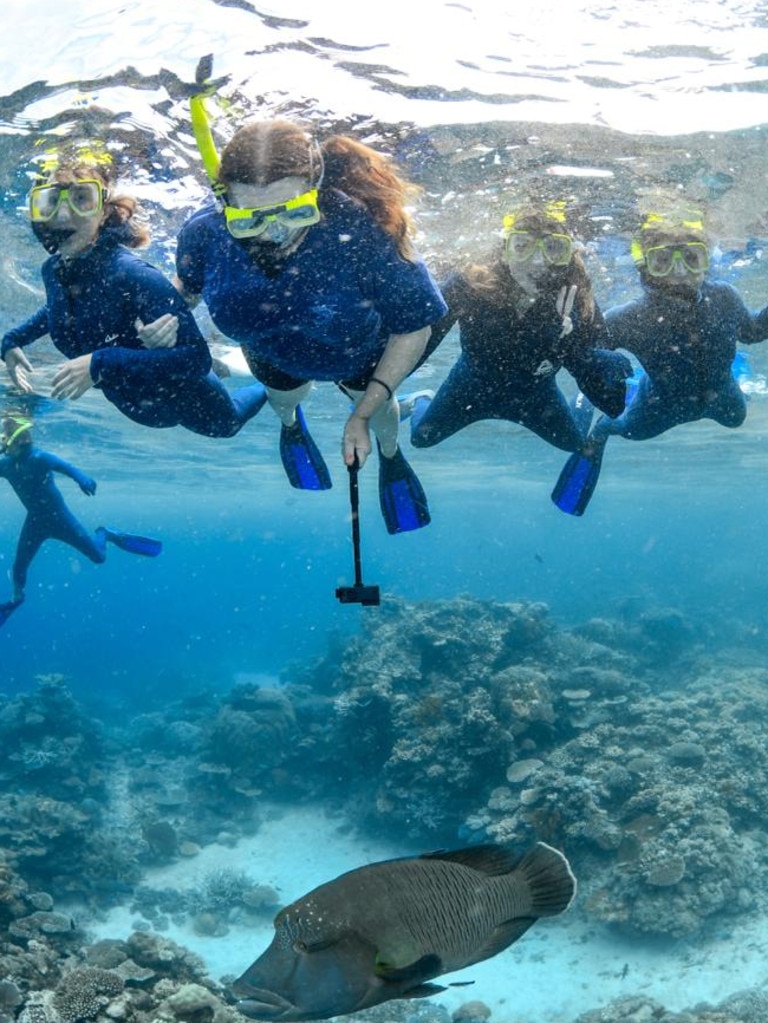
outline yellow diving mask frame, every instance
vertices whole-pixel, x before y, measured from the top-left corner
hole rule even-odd
[[[318,191],[323,175],[321,153],[319,178],[312,188],[286,202],[263,207],[241,208],[228,205],[226,201],[226,186],[219,180],[220,158],[216,148],[211,128],[211,122],[205,101],[216,93],[219,86],[228,80],[228,76],[211,80],[213,55],[207,55],[198,61],[194,91],[190,98],[190,113],[194,137],[208,178],[219,206],[224,212],[229,233],[236,239],[257,237],[266,231],[269,224],[275,222],[285,227],[299,229],[311,226],[319,222],[321,218],[318,202]],[[314,147],[320,152],[316,142]]]
[[[573,237],[566,233],[566,202],[562,200],[549,200],[541,206],[526,204],[503,216],[504,242],[504,255],[509,263],[524,263],[532,260],[536,252],[540,251],[544,260],[552,266],[565,266],[570,263],[574,249]],[[532,231],[526,230],[524,225],[533,218],[538,227]]]
[[[273,222],[292,229],[302,229],[318,223],[321,215],[318,205],[318,188],[313,188],[283,203],[267,205],[263,207],[243,208],[226,205],[224,210],[228,231],[235,238],[239,239],[259,236],[266,231],[269,224]]]
[[[644,268],[649,276],[657,278],[667,277],[672,273],[675,265],[679,263],[687,272],[696,275],[705,274],[709,266],[709,253],[707,245],[702,242],[681,242],[654,246],[644,249]]]
[[[45,223],[54,218],[62,203],[66,199],[72,213],[81,217],[90,218],[98,215],[102,211],[107,192],[103,183],[97,179],[77,179],[68,183],[48,182],[34,186],[29,192],[28,201],[29,214],[32,222]]]
[[[504,249],[505,256],[508,262],[517,263],[524,263],[532,260],[536,252],[540,251],[545,261],[554,266],[565,266],[570,263],[573,253],[573,241],[568,235],[556,233],[540,234],[523,231],[510,230],[505,238]]]

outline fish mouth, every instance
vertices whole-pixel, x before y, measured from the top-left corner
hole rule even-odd
[[[276,993],[268,990],[252,988],[248,991],[248,996],[237,1001],[235,1007],[242,1014],[250,1018],[262,1020],[294,1020],[303,1018],[301,1013],[294,1004]]]

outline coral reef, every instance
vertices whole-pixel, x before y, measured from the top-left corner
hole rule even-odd
[[[746,990],[732,995],[717,1006],[699,1006],[679,1012],[668,1011],[661,1003],[644,996],[629,996],[612,1002],[603,1008],[592,1010],[577,1017],[574,1023],[764,1023],[768,1012],[768,994],[759,990]]]
[[[346,778],[343,811],[362,826],[408,834],[423,845],[486,841],[521,843],[540,838],[566,850],[582,880],[580,905],[585,913],[632,933],[691,936],[730,915],[737,916],[764,907],[766,892],[754,885],[768,865],[768,838],[760,811],[768,792],[768,750],[764,723],[768,718],[768,668],[718,664],[703,654],[698,631],[678,613],[647,611],[626,621],[594,620],[575,630],[556,630],[542,604],[501,604],[464,599],[413,606],[390,600],[384,615],[369,620],[362,635],[295,677],[297,721],[302,722],[302,685],[321,692],[332,705],[323,730],[308,728],[302,733],[302,758],[313,763],[318,793],[339,800],[338,778]]]
[[[26,952],[18,947],[4,963],[12,972],[14,981],[0,982],[0,987],[16,989],[12,1007],[18,1010],[17,1023],[113,1023],[117,1020],[126,1023],[151,1023],[155,1020],[182,1021],[186,1023],[242,1023],[242,1017],[228,1005],[225,991],[208,978],[201,960],[184,948],[158,935],[133,933],[126,941],[101,942],[70,950],[65,958],[49,938],[31,943]],[[45,976],[34,962],[42,957],[51,967]]]
[[[492,841],[521,845],[541,839],[566,850],[580,879],[580,912],[630,933],[686,938],[765,906],[768,839],[763,810],[768,793],[768,665],[730,650],[715,658],[706,633],[674,609],[628,608],[615,619],[594,619],[572,629],[558,628],[542,603],[482,601],[466,597],[415,605],[389,598],[358,634],[311,663],[287,668],[279,689],[240,684],[224,694],[200,694],[107,726],[84,715],[60,679],[44,679],[33,693],[0,700],[0,772],[7,784],[0,802],[0,922],[22,948],[48,935],[72,942],[73,920],[54,910],[49,892],[99,908],[120,900],[144,918],[134,926],[162,932],[171,921],[192,920],[199,934],[223,935],[231,924],[274,912],[279,895],[239,871],[215,871],[186,891],[155,889],[141,883],[145,868],[192,856],[211,841],[229,845],[259,829],[265,802],[319,802],[349,828],[401,837],[412,849]]]

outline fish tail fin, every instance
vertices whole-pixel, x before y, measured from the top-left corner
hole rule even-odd
[[[576,894],[577,884],[567,859],[563,854],[545,843],[540,842],[521,859],[516,869],[528,885],[531,899],[531,915],[535,917],[556,915],[568,909]]]

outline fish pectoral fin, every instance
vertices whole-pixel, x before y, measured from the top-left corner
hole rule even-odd
[[[404,999],[422,998],[431,996],[447,990],[445,986],[429,983],[423,983],[413,988],[409,989],[399,996]]]
[[[375,967],[375,975],[386,982],[406,983],[412,980],[415,986],[420,986],[426,981],[442,973],[442,963],[439,956],[430,952],[414,962],[402,967],[398,967],[389,964],[381,956],[377,956]]]
[[[468,959],[464,965],[467,966],[495,956],[520,938],[535,922],[536,917],[517,917],[505,922],[497,927],[488,938],[476,951],[472,958]]]

